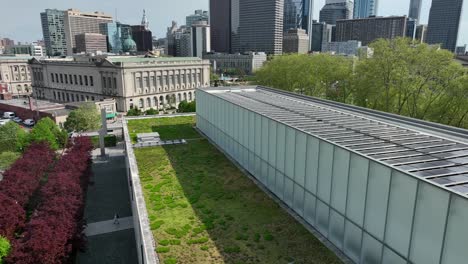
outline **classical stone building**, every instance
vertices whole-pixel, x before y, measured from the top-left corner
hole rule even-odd
[[[195,88],[210,86],[210,65],[208,61],[197,58],[149,58],[130,56],[77,56],[63,59],[34,59],[30,61],[33,80],[34,95],[40,98],[61,102],[99,101],[103,99],[112,98],[116,100],[117,111],[125,112],[134,107],[144,110],[151,109],[160,109],[170,107],[177,107],[178,103],[184,100],[191,101],[195,99]]]
[[[8,88],[8,93],[14,96],[18,96],[27,95],[31,94],[32,90],[31,83],[31,74],[30,69],[28,64],[28,60],[32,58],[28,56],[0,56],[0,85]]]

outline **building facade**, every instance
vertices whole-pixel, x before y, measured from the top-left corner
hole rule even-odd
[[[337,20],[342,19],[353,19],[353,2],[349,0],[327,0],[325,6],[321,9],[320,14],[319,21],[329,24],[335,25]]]
[[[441,44],[441,47],[454,52],[457,44],[460,22],[461,13],[463,4],[463,0],[433,0],[430,10],[428,26],[427,39],[427,44]]]
[[[107,43],[107,37],[106,35],[90,33],[82,33],[84,34],[79,34],[75,36],[76,46],[76,52],[79,53],[83,53],[81,52],[88,53],[107,52],[108,48]]]
[[[64,27],[66,40],[67,50],[67,55],[71,55],[76,52],[76,43],[75,36],[80,34],[87,33],[93,33],[100,34],[100,24],[113,22],[112,16],[104,14],[99,12],[89,13],[85,13],[75,9],[68,9],[67,11],[63,11],[64,13]]]
[[[408,17],[417,21],[417,23],[419,23],[421,10],[422,4],[422,0],[410,0],[409,13]]]
[[[239,30],[238,28],[239,45],[238,50],[233,50],[233,52],[247,52],[252,51],[265,52],[269,54],[282,54],[283,27],[284,7],[284,0],[239,0]]]
[[[366,18],[371,16],[375,16],[377,15],[378,5],[379,0],[355,0],[354,3],[353,18]]]
[[[419,43],[426,43],[427,35],[427,25],[418,25],[416,28],[416,30],[415,39],[418,40]]]
[[[0,38],[0,54],[4,54],[10,47],[15,45],[15,41],[8,38]]]
[[[229,53],[231,50],[231,0],[210,0],[210,18],[211,34],[212,50],[216,52],[220,52]]]
[[[351,41],[341,42],[323,42],[322,45],[322,52],[326,52],[339,55],[353,56],[357,56],[359,52],[359,51],[362,46],[360,41],[356,41],[352,40]]]
[[[177,107],[178,103],[184,100],[191,101],[195,99],[194,89],[198,87],[208,87],[210,80],[210,68],[209,61],[205,61],[198,58],[147,58],[131,56],[114,56],[110,57],[100,56],[89,57],[85,56],[77,56],[73,58],[57,59],[34,59],[30,62],[33,79],[33,85],[34,95],[38,98],[61,102],[99,101],[110,97],[116,100],[117,111],[126,112],[130,109],[136,107],[142,110],[166,108],[170,106]]]
[[[202,58],[204,54],[211,51],[211,40],[210,25],[205,21],[197,21],[192,23],[190,36],[191,38],[191,57],[197,57]]]
[[[100,26],[100,33],[106,36],[107,47],[107,51],[115,54],[119,54],[123,52],[122,43],[123,42],[122,37],[121,28],[117,22],[113,22],[111,23],[101,23]]]
[[[295,53],[304,54],[308,53],[309,49],[309,37],[305,30],[301,29],[291,29],[284,33],[283,40],[283,53]]]
[[[209,24],[209,15],[208,11],[199,10],[195,10],[194,14],[193,14],[186,16],[186,25],[187,27],[191,27],[194,23],[194,22],[203,21]]]
[[[65,12],[60,10],[52,9],[47,9],[40,14],[42,27],[43,36],[46,48],[46,52],[48,56],[64,55],[68,54],[67,47],[67,41],[65,23]]]
[[[12,46],[9,49],[9,53],[14,54],[26,54],[31,56],[40,57],[45,56],[45,54],[42,46],[38,45],[33,43],[34,44],[20,44]]]
[[[468,146],[465,142],[452,141],[444,134],[421,131],[414,127],[401,127],[400,123],[385,119],[375,119],[370,115],[351,109],[344,111],[337,105],[327,102],[259,87],[242,87],[235,89],[197,89],[197,128],[229,157],[245,170],[265,191],[275,196],[283,206],[294,212],[306,226],[311,226],[355,263],[431,263],[452,264],[465,263],[467,258],[468,231],[465,226],[468,219],[468,183],[467,168],[462,165],[468,162],[465,150]]]
[[[366,46],[370,43],[379,38],[392,39],[398,37],[402,37],[406,36],[407,30],[407,16],[393,16],[391,17],[373,17],[348,20],[338,20],[336,27],[336,42],[342,42],[352,40],[357,40],[362,42],[362,45]]]
[[[315,21],[314,22],[312,30],[312,42],[311,51],[316,52],[321,52],[322,50],[323,43],[334,42],[335,40],[335,26]]]
[[[149,29],[142,25],[131,26],[132,30],[132,38],[135,42],[137,46],[137,50],[140,52],[145,52],[150,51],[153,49],[152,42],[152,33]]]
[[[213,71],[219,73],[234,71],[240,69],[244,71],[248,75],[253,74],[257,70],[261,68],[267,60],[267,55],[262,52],[251,52],[244,54],[237,54],[215,53],[210,53],[203,55],[203,59],[209,60],[211,64]]]
[[[0,86],[7,87],[8,93],[14,96],[21,96],[30,95],[32,92],[31,77],[31,73],[30,68],[27,61],[33,57],[27,56],[11,56],[13,57],[0,56]]]

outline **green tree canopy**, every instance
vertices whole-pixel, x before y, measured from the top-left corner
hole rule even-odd
[[[94,103],[83,103],[79,108],[72,111],[69,115],[64,125],[65,129],[70,132],[73,131],[81,132],[98,130],[100,127],[101,116]]]
[[[26,131],[22,129],[19,125],[13,122],[9,122],[4,125],[0,127],[0,153],[8,151],[11,152],[22,151],[28,140],[28,135]]]
[[[0,236],[0,264],[3,263],[3,258],[7,256],[8,256],[9,253],[11,248],[10,242],[5,238],[2,236]]]
[[[185,101],[180,102],[178,108],[178,112],[181,113],[189,113],[196,112],[196,101],[188,102],[184,100]]]
[[[55,123],[52,119],[47,117],[41,119],[34,127],[31,131],[29,138],[30,142],[47,142],[52,149],[57,149],[66,145],[67,135],[66,131],[62,131]]]

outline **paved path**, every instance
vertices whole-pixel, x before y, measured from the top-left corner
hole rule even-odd
[[[124,218],[120,218],[118,224],[114,224],[114,219],[110,220],[104,221],[88,224],[87,229],[86,227],[85,233],[87,237],[103,234],[129,229],[133,229],[133,217],[128,217]]]

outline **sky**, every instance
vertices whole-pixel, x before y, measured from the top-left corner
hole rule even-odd
[[[119,21],[123,23],[132,24],[140,24],[142,16],[143,9],[145,9],[150,23],[150,28],[155,36],[160,37],[165,37],[166,27],[170,26],[172,20],[177,21],[179,25],[185,24],[185,16],[190,14],[197,9],[201,9],[208,10],[208,6],[209,0],[92,0],[26,0],[28,3],[24,1],[9,1],[7,5],[3,5],[0,9],[0,37],[6,37],[23,42],[32,42],[42,38],[42,34],[40,18],[40,12],[47,8],[64,10],[70,8],[75,8],[85,12],[89,12],[100,11],[111,15]],[[378,15],[382,16],[393,15],[408,15],[409,0],[379,0],[379,4]],[[462,13],[462,20],[460,26],[458,45],[468,44],[468,8],[465,2],[465,7]],[[431,0],[423,0],[423,6],[421,14],[421,23],[427,23]],[[318,19],[318,15],[326,0],[314,0],[314,19]]]

